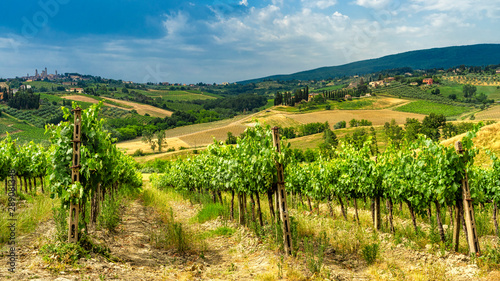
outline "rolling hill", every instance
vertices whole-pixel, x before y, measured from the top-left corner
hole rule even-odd
[[[337,66],[323,67],[319,68],[286,75],[276,75],[237,82],[243,84],[260,82],[266,80],[319,80],[337,77],[359,75],[391,69],[406,67],[417,69],[448,68],[461,65],[478,66],[496,64],[500,64],[500,44],[477,44],[479,45],[458,46],[411,51],[382,57],[374,59],[359,61]]]

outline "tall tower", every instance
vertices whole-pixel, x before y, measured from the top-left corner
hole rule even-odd
[[[38,70],[36,68],[35,74],[35,78],[38,78]]]
[[[57,75],[57,70],[55,70],[55,74],[57,77],[58,73]]]

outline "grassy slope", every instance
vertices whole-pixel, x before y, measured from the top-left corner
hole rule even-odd
[[[470,107],[461,107],[437,103],[423,100],[417,100],[419,101],[414,101],[410,103],[396,108],[396,111],[416,113],[423,114],[427,115],[433,113],[438,114],[442,114],[447,117],[456,116],[460,115],[469,111],[470,111]]]

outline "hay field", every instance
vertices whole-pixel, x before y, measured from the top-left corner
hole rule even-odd
[[[6,82],[0,82],[0,87],[3,88],[8,88],[8,86]]]
[[[403,105],[410,102],[410,100],[402,99],[391,97],[381,97],[377,96],[374,101],[371,107],[366,109],[383,109],[392,108],[398,106]]]
[[[257,121],[262,125],[269,125],[272,127],[276,126],[285,127],[300,126],[302,123],[294,119],[291,114],[284,113],[276,111],[271,112],[262,112],[252,117],[247,119],[243,124],[247,126],[255,126]]]
[[[96,104],[99,102],[98,100],[90,97],[79,95],[70,95],[68,96],[63,96],[60,98],[76,101],[85,102],[89,103]],[[131,110],[127,108],[126,108],[104,102],[103,105],[110,107],[115,107],[126,110]]]
[[[421,121],[426,116],[419,114],[402,112],[398,112],[386,109],[381,110],[334,110],[317,112],[302,114],[294,114],[289,116],[292,118],[302,124],[317,122],[324,122],[328,121],[331,126],[340,121],[344,121],[348,122],[352,119],[358,119],[356,120],[364,119],[372,121],[373,125],[383,125],[387,122],[391,122],[392,118],[399,124],[403,124],[406,122],[406,118],[415,118]]]
[[[204,146],[208,145],[212,143],[214,136],[217,141],[222,141],[227,139],[227,133],[229,132],[233,133],[233,135],[237,136],[244,132],[247,127],[243,125],[239,124],[234,124],[232,125],[226,126],[219,128],[210,130],[206,130],[201,132],[187,135],[179,137],[179,139],[188,144],[192,147]]]
[[[140,149],[145,153],[153,153],[153,151],[149,145],[149,144],[142,142],[140,138],[135,138],[137,139],[117,143],[117,148],[121,149],[119,150],[124,150],[126,154],[133,154],[136,150]],[[181,146],[184,147],[189,147],[189,144],[186,143],[178,138],[169,138],[165,141],[167,142],[167,146],[161,150],[165,151],[169,148],[173,147],[178,151]]]
[[[126,105],[131,106],[140,114],[143,115],[147,112],[150,116],[163,118],[167,116],[171,116],[173,112],[159,108],[150,105],[142,104],[137,103],[133,102],[110,98],[106,97],[106,99],[112,101]]]
[[[494,152],[498,155],[500,155],[500,123],[496,123],[486,126],[482,127],[473,140],[475,146],[480,149],[479,154],[476,156],[474,164],[479,165],[485,166],[490,164],[491,162],[488,155],[484,151],[488,149]],[[461,140],[465,134],[461,134],[449,139],[442,141],[441,143],[446,146],[454,146],[455,142]]]
[[[496,119],[500,119],[500,105],[496,105],[486,109],[488,110],[481,111],[475,114],[476,119],[479,120]]]

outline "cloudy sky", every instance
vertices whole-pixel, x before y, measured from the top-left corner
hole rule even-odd
[[[212,83],[231,82],[277,74],[287,74],[319,67],[337,65],[417,49],[483,43],[500,43],[500,0],[347,0],[214,0],[182,1],[160,0],[82,0],[1,0],[0,7],[0,77],[24,76],[47,67],[51,74],[56,68],[60,73],[75,72],[138,82],[150,82]]]

